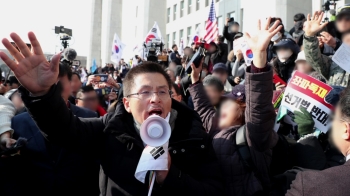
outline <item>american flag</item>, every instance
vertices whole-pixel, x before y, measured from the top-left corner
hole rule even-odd
[[[216,38],[218,34],[218,29],[216,17],[214,4],[214,0],[212,0],[211,6],[210,9],[208,21],[206,23],[206,35],[204,36],[204,40],[208,43],[215,41]]]

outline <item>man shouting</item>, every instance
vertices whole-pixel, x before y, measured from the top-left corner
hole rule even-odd
[[[107,114],[101,118],[83,119],[74,116],[68,108],[61,96],[62,87],[58,80],[60,54],[55,55],[51,62],[47,61],[34,33],[30,32],[28,36],[32,46],[32,52],[15,32],[10,35],[13,40],[22,52],[17,51],[6,38],[2,42],[16,61],[11,60],[5,53],[1,52],[0,56],[7,65],[11,68],[22,85],[19,90],[23,100],[31,115],[47,140],[75,151],[90,154],[100,161],[103,171],[100,177],[100,190],[103,195],[111,196],[120,195],[147,195],[149,186],[148,175],[145,183],[138,181],[134,176],[140,157],[145,146],[140,137],[140,126],[149,116],[155,114],[165,119],[170,113],[171,136],[169,142],[168,171],[156,171],[156,181],[151,195],[221,195],[223,190],[220,173],[220,169],[212,150],[211,140],[203,129],[201,120],[198,114],[180,103],[171,99],[171,81],[168,75],[158,64],[146,62],[130,70],[123,82],[124,87],[123,91],[124,95],[123,102],[118,104],[115,112]]]

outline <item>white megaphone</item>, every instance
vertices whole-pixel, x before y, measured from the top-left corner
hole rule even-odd
[[[161,117],[157,115],[151,115],[143,122],[140,128],[140,136],[144,143],[150,146],[155,147],[163,146],[169,139],[171,135],[171,128],[169,124],[166,120]]]

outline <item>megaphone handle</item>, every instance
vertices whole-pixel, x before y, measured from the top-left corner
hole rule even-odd
[[[151,181],[149,188],[148,196],[151,196],[154,184],[155,178],[155,172],[153,171],[151,171],[150,175],[152,179],[151,179],[150,183]]]

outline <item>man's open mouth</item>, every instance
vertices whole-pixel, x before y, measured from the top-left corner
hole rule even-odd
[[[154,109],[149,112],[149,116],[154,115],[156,115],[161,116],[162,114],[162,110],[160,109]]]

